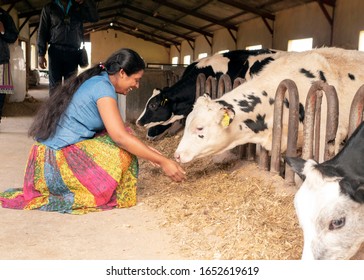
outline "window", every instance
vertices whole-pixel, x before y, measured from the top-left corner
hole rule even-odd
[[[198,55],[198,59],[200,59],[206,57],[207,57],[207,53],[201,53]]]
[[[172,57],[172,65],[177,65],[178,63],[178,57],[176,56],[177,57]]]
[[[359,36],[359,43],[358,50],[360,51],[364,51],[364,31],[360,31]]]
[[[182,62],[186,65],[189,65],[191,61],[191,56],[190,55],[186,55],[185,57],[184,55],[184,61]]]
[[[306,39],[289,40],[288,42],[288,46],[287,50],[290,51],[295,51],[299,52],[303,51],[310,50],[312,49],[313,39],[311,38],[304,38]]]
[[[253,45],[252,46],[248,46],[247,45],[246,50],[257,50],[262,49],[262,45]]]

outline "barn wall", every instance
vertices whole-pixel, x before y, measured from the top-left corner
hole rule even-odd
[[[233,38],[227,29],[221,29],[214,32],[213,43],[213,50],[212,52],[213,54],[226,49],[230,50],[234,50],[237,48],[236,43],[235,43]],[[235,38],[237,36],[235,31],[232,31],[232,32]]]
[[[287,50],[288,41],[294,39],[299,39],[313,37],[313,47],[330,46],[330,40],[331,28],[329,23],[317,2],[312,2],[312,3],[285,10],[276,14],[276,19],[274,25],[274,29],[273,48],[283,50]],[[328,7],[329,10],[332,9]]]
[[[134,50],[140,54],[147,63],[169,63],[169,49],[166,48],[160,45],[155,44],[115,30],[109,29],[110,30],[95,32],[90,34],[90,40],[92,45],[91,64],[95,64],[101,61],[105,61],[113,52],[121,48],[130,48]]]
[[[336,3],[334,24],[333,43],[334,46],[340,47],[348,49],[358,49],[359,35],[360,31],[364,30],[364,18],[363,14],[364,8],[364,1],[360,0],[337,0]]]
[[[190,55],[191,57],[191,62],[192,62],[194,58],[194,54],[193,50],[187,41],[183,41],[181,45],[181,52],[179,62],[180,60],[180,64],[183,64],[184,58],[185,56]],[[171,61],[170,59],[169,61]]]
[[[272,48],[272,35],[265,24],[261,18],[257,18],[243,23],[239,25],[238,35],[237,36],[237,49],[244,49],[248,46],[255,45],[262,45],[263,48]],[[273,29],[272,21],[268,20],[269,23]]]
[[[194,60],[197,60],[200,53],[207,53],[208,55],[209,56],[213,54],[212,52],[212,48],[209,44],[206,39],[202,34],[201,36],[197,37],[195,41],[195,47],[194,56]],[[213,41],[213,38],[207,37],[210,43],[214,42]]]

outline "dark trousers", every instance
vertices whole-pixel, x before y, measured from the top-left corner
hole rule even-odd
[[[48,52],[49,82],[49,94],[52,95],[57,87],[57,86],[62,84],[62,81],[67,79],[77,74],[78,68],[78,50],[74,49],[67,48],[55,46],[50,45]]]
[[[0,120],[1,120],[3,109],[5,102],[6,94],[0,94]]]

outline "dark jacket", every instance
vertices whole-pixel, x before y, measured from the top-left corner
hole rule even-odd
[[[10,53],[8,44],[13,43],[17,40],[18,36],[18,31],[12,18],[6,11],[1,8],[0,9],[0,20],[3,24],[5,29],[5,33],[4,34],[0,34],[0,64],[2,64],[9,63],[10,57]]]
[[[40,18],[37,42],[39,56],[44,56],[46,53],[48,44],[53,45],[56,47],[67,49],[78,49],[83,41],[83,22],[94,22],[98,21],[98,15],[96,6],[94,0],[86,0],[80,5],[73,1],[71,6],[67,14],[54,0],[43,7]]]

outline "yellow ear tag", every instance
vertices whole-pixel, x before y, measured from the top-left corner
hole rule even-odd
[[[228,127],[230,123],[230,119],[229,115],[225,112],[221,122],[221,125],[224,127]]]

